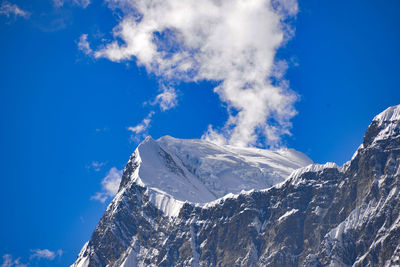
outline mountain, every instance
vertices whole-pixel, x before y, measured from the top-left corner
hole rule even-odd
[[[251,148],[237,148],[229,146],[220,146],[201,140],[181,140],[166,136],[156,141],[149,136],[140,144],[129,160],[127,167],[132,170],[126,173],[122,181],[120,190],[131,181],[138,185],[147,188],[147,194],[154,205],[168,216],[176,216],[185,201],[193,203],[206,203],[222,197],[230,193],[238,193],[243,190],[262,189],[270,187],[285,180],[293,170],[313,163],[308,157],[301,153],[291,149],[284,149],[273,151]]]
[[[148,138],[142,143],[131,157],[125,168],[119,191],[105,212],[88,243],[84,246],[73,266],[288,266],[400,266],[400,105],[389,108],[374,118],[365,134],[363,142],[350,161],[340,167],[333,163],[321,165],[313,164],[295,170],[285,179],[286,175],[298,166],[305,165],[311,161],[302,154],[293,150],[269,151],[216,146],[202,141],[174,139],[168,136],[157,141]],[[232,194],[223,195],[233,189]]]

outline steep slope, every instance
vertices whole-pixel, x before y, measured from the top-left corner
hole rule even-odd
[[[293,172],[285,182],[264,190],[243,192],[235,195],[230,195],[205,204],[184,203],[176,216],[167,216],[151,201],[148,187],[140,185],[128,177],[138,172],[138,164],[130,162],[125,169],[123,182],[119,192],[108,208],[88,243],[82,250],[74,266],[400,266],[400,106],[388,109],[374,118],[365,135],[363,143],[350,161],[340,168],[333,163],[322,165],[314,164]]]

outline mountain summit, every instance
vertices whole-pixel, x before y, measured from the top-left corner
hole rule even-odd
[[[130,181],[147,189],[147,194],[155,206],[169,216],[176,216],[185,201],[193,203],[206,203],[222,197],[230,193],[236,194],[243,190],[262,189],[268,188],[285,180],[293,170],[313,163],[308,157],[301,153],[291,149],[284,149],[273,151],[251,148],[237,148],[229,146],[221,146],[202,140],[182,140],[166,136],[157,140],[147,137],[138,147],[132,155],[125,169],[120,188],[121,191]]]
[[[256,149],[242,149],[225,146],[218,146],[199,140],[181,140],[170,137],[164,137],[156,141],[148,137],[137,149],[125,167],[119,191],[101,219],[90,240],[86,243],[72,267],[102,266],[399,266],[400,260],[400,105],[389,108],[374,118],[367,130],[363,142],[351,160],[340,167],[333,163],[322,165],[314,164],[304,155],[293,150],[268,151]]]

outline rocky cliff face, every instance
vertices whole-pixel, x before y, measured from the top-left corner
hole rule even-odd
[[[120,190],[100,221],[89,242],[85,245],[73,266],[347,266],[400,266],[400,105],[392,107],[375,117],[365,134],[363,143],[349,162],[339,168],[333,162],[322,165],[313,164],[294,171],[287,180],[268,189],[242,192],[235,195],[229,195],[207,203],[199,204],[184,201],[174,216],[168,216],[152,199],[149,187],[132,178],[138,176],[140,161],[134,153],[125,168]]]

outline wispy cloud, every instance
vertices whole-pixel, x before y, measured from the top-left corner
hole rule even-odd
[[[30,259],[41,259],[54,260],[57,256],[60,257],[61,257],[63,253],[64,252],[60,249],[55,252],[48,249],[35,249],[30,251],[33,253],[31,254]]]
[[[90,163],[91,164],[86,166],[87,169],[91,169],[95,171],[96,172],[97,172],[101,171],[102,167],[103,167],[108,163],[106,162],[93,161]]]
[[[264,138],[265,144],[273,146],[279,145],[282,135],[290,134],[291,118],[297,113],[293,105],[298,96],[290,90],[288,82],[284,79],[285,61],[276,59],[276,51],[294,35],[294,30],[291,24],[298,11],[298,4],[296,0],[223,0],[219,1],[207,0],[202,1],[194,0],[181,1],[169,0],[114,0],[109,2],[112,8],[119,8],[123,15],[119,25],[113,29],[115,40],[95,50],[86,50],[91,46],[84,44],[83,48],[97,58],[105,58],[117,62],[135,60],[138,65],[144,66],[149,73],[153,73],[161,80],[161,84],[207,80],[219,82],[214,90],[226,104],[229,116],[223,128],[216,128],[210,125],[203,137],[212,141],[242,146],[255,145]],[[161,109],[167,110],[170,105],[163,105],[165,95],[160,95],[159,101]],[[146,127],[142,126],[134,129],[139,130]],[[87,42],[87,36],[82,40]]]
[[[103,203],[109,198],[114,196],[118,191],[122,175],[123,170],[119,170],[115,167],[112,167],[108,172],[106,176],[103,179],[101,183],[102,187],[102,190],[91,197],[92,200],[96,200],[101,202]]]
[[[21,264],[20,258],[14,259],[13,259],[12,255],[8,254],[4,254],[6,255],[3,255],[3,262],[1,266],[2,267],[26,267],[29,265],[22,263]]]
[[[83,8],[86,8],[91,2],[91,0],[73,0],[73,3]]]
[[[105,132],[111,130],[107,127],[102,127],[104,128],[96,128],[95,131],[98,132]]]
[[[163,113],[164,112],[175,107],[178,103],[177,98],[177,94],[174,88],[170,86],[164,85],[160,87],[160,93],[151,101],[143,103],[148,104],[153,106],[158,105]],[[130,138],[133,141],[138,143],[145,138],[148,134],[148,130],[151,126],[152,118],[156,111],[152,110],[148,114],[140,123],[135,126],[131,126],[126,129],[133,133]]]
[[[30,261],[43,259],[52,261],[53,260],[57,257],[61,257],[63,254],[63,250],[60,249],[56,251],[52,251],[48,249],[33,249],[29,258],[31,260]],[[21,258],[13,259],[12,255],[8,254],[4,254],[6,255],[3,255],[3,262],[0,267],[27,267],[32,265],[29,263],[23,263],[21,262]]]
[[[155,113],[154,111],[150,111],[146,117],[138,124],[135,126],[131,126],[126,129],[134,134],[131,135],[131,140],[137,142],[145,136],[147,135],[148,128],[150,127],[152,117]]]
[[[80,7],[85,8],[91,3],[91,0],[51,0],[53,1],[53,5],[58,8],[63,6],[66,3],[72,3],[72,4]]]
[[[58,8],[58,7],[62,7],[64,4],[65,0],[52,0],[54,6]]]
[[[177,95],[175,90],[173,87],[167,86],[166,87],[165,85],[161,87],[161,93],[157,95],[155,99],[151,104],[154,105],[159,105],[161,110],[164,111],[174,108],[178,103],[177,99]]]
[[[1,3],[0,8],[0,15],[4,15],[7,17],[12,17],[10,16],[18,17],[22,17],[26,19],[29,18],[30,14],[30,12],[24,10],[19,7],[15,4],[11,4],[10,2],[6,1],[5,1]]]
[[[78,45],[78,49],[83,52],[83,53],[87,55],[91,55],[93,54],[93,50],[92,50],[88,41],[88,35],[86,34],[82,34],[79,39]]]

